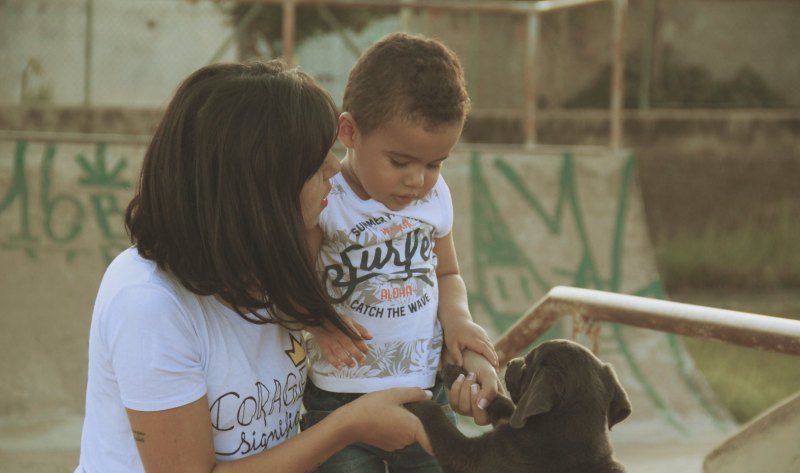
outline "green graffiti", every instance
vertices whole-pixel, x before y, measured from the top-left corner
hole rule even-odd
[[[635,162],[632,156],[628,155],[623,168],[622,181],[618,191],[617,202],[618,203],[614,225],[614,235],[612,249],[612,264],[610,281],[610,287],[618,291],[621,286],[622,278],[622,265],[615,263],[623,261],[623,248],[625,224],[627,220],[628,212],[630,191],[633,184]],[[659,280],[658,287],[661,287]]]
[[[611,267],[605,276],[598,268],[580,199],[573,154],[566,152],[562,155],[555,206],[548,209],[529,187],[524,178],[514,167],[500,156],[490,159],[473,152],[471,158],[471,173],[473,225],[473,249],[476,268],[476,284],[469,293],[470,303],[483,308],[489,315],[496,329],[501,333],[517,320],[519,313],[500,309],[512,290],[510,284],[518,283],[527,303],[533,304],[531,283],[542,293],[559,284],[618,292],[622,292],[625,228],[634,180],[635,161],[631,154],[624,158],[621,174],[621,182],[618,190],[610,252]],[[577,231],[577,239],[575,251],[578,256],[575,268],[549,268],[559,277],[559,281],[550,281],[542,276],[544,268],[540,268],[525,255],[513,238],[508,223],[503,220],[484,175],[484,166],[491,166],[505,182],[501,186],[513,190],[531,210],[530,217],[538,219],[551,234],[560,236],[568,221]],[[688,430],[677,420],[633,355],[623,335],[622,327],[611,323],[612,328],[609,340],[629,365],[630,371],[669,425],[682,434],[688,434]],[[703,407],[710,411],[709,404],[689,380],[688,373],[677,349],[672,351],[686,384]],[[664,297],[663,287],[658,279],[645,284],[632,292],[638,296]],[[542,339],[553,338],[563,333],[557,325],[543,335]]]
[[[120,179],[120,174],[127,166],[127,161],[123,159],[118,161],[112,170],[107,170],[106,153],[106,143],[96,143],[94,162],[89,162],[85,155],[80,154],[75,158],[80,167],[85,171],[86,175],[80,179],[80,183],[86,185],[94,185],[112,188],[127,189],[131,187],[129,181]]]
[[[66,243],[73,241],[82,230],[82,222],[84,214],[84,207],[77,198],[63,193],[51,196],[53,162],[56,150],[54,144],[49,144],[45,146],[41,175],[41,202],[43,214],[43,228],[46,234],[53,242]],[[54,227],[53,219],[56,215],[61,216],[71,213],[72,217],[63,235],[58,235]]]
[[[524,178],[505,160],[498,156],[489,162],[513,191],[517,193],[532,211],[532,218],[538,218],[552,235],[560,235],[568,218],[576,230],[578,238],[576,252],[579,256],[577,265],[573,268],[555,268],[554,272],[565,279],[558,281],[547,281],[520,249],[511,234],[509,227],[500,216],[499,208],[492,198],[483,170],[483,157],[477,152],[473,152],[471,164],[472,204],[473,220],[474,256],[478,270],[478,280],[473,298],[479,303],[485,305],[498,329],[508,328],[507,314],[492,308],[497,305],[491,303],[490,283],[485,276],[494,269],[512,270],[519,275],[521,285],[527,297],[533,293],[530,287],[531,280],[541,292],[545,292],[558,283],[582,287],[620,292],[624,257],[623,247],[629,195],[633,184],[634,158],[628,155],[623,166],[610,253],[611,267],[608,275],[604,276],[598,268],[584,214],[580,204],[579,190],[576,177],[574,156],[567,151],[562,156],[557,197],[553,209],[547,209],[526,184]],[[660,281],[648,282],[641,290],[652,287],[660,288]]]
[[[469,292],[469,305],[483,307],[490,316],[492,321],[499,332],[505,331],[519,316],[518,312],[501,310],[497,302],[508,298],[511,291],[519,290],[528,297],[535,292],[532,285],[544,292],[550,287],[531,262],[523,256],[508,227],[500,216],[499,207],[489,194],[478,153],[473,151],[470,175],[472,190],[471,211],[473,215],[473,226],[472,230],[475,268],[475,288]]]
[[[13,168],[8,190],[0,201],[0,214],[14,210],[19,217],[17,231],[0,240],[0,247],[15,250],[23,250],[31,258],[36,258],[41,250],[62,252],[67,261],[73,261],[77,255],[97,251],[106,264],[128,245],[125,233],[121,230],[124,211],[119,202],[119,192],[130,188],[130,182],[122,178],[121,174],[128,166],[127,158],[122,158],[109,168],[106,154],[107,148],[105,143],[96,143],[94,160],[90,162],[84,154],[79,154],[74,160],[84,173],[76,182],[77,194],[55,190],[54,177],[57,173],[54,169],[57,158],[57,146],[51,143],[45,144],[39,174],[38,208],[32,203],[27,174],[29,142],[17,141],[14,150]],[[85,244],[85,224],[88,219],[87,208],[91,212],[102,239],[96,251],[90,248],[96,244]],[[90,192],[80,192],[87,188]]]
[[[17,143],[14,152],[14,158],[12,176],[9,191],[0,203],[0,213],[4,212],[15,201],[19,200],[20,229],[18,233],[11,236],[9,242],[3,244],[3,247],[18,248],[23,248],[30,258],[36,257],[35,247],[38,241],[38,239],[32,235],[30,227],[28,191],[27,186],[27,180],[25,170],[25,159],[27,147],[27,142],[22,141]]]
[[[576,193],[572,184],[574,180],[574,160],[571,153],[565,153],[559,178],[559,187],[560,191],[556,201],[555,208],[552,212],[548,212],[540,202],[531,192],[520,175],[507,163],[499,157],[494,161],[495,168],[501,173],[511,186],[533,210],[551,232],[555,234],[561,233],[564,210],[565,205],[568,205],[570,200],[575,198]],[[474,153],[473,158],[473,170],[475,170],[477,162],[481,157]]]
[[[124,215],[124,211],[119,205],[116,194],[95,194],[88,197],[95,211],[95,215],[98,226],[106,239],[122,239],[126,238],[125,233],[121,231],[122,216]],[[120,219],[112,221],[109,217],[115,215]]]
[[[471,163],[472,208],[474,226],[472,230],[476,271],[476,286],[470,295],[470,300],[486,309],[497,329],[502,332],[514,322],[519,314],[501,310],[495,300],[507,298],[510,290],[509,284],[516,284],[529,302],[533,303],[534,287],[540,293],[545,292],[556,284],[545,279],[534,263],[525,256],[514,239],[508,226],[500,216],[499,207],[491,197],[482,166],[483,157],[477,152],[472,152]],[[562,157],[557,198],[553,209],[547,209],[526,184],[524,179],[510,164],[499,156],[488,162],[508,184],[508,188],[517,193],[532,211],[532,216],[539,219],[552,235],[560,235],[567,219],[577,229],[578,239],[576,251],[580,256],[577,266],[573,268],[553,268],[555,273],[564,277],[563,284],[619,292],[623,259],[622,249],[625,217],[633,167],[633,158],[629,157],[624,168],[612,248],[611,269],[608,277],[603,277],[596,264],[584,215],[580,205],[579,191],[576,179],[574,158],[571,153],[565,152]]]
[[[707,398],[703,394],[701,389],[687,359],[685,350],[680,342],[679,337],[669,333],[668,340],[671,354],[676,361],[681,378],[694,396],[703,410],[708,414],[714,425],[720,432],[728,432],[728,427],[720,421],[723,417]]]
[[[672,412],[649,380],[624,339],[623,328],[617,324],[609,324],[619,351],[623,356],[627,363],[633,375],[665,421],[677,431],[682,434],[687,435],[689,432],[675,417]]]

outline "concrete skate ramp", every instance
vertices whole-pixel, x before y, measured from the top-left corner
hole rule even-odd
[[[800,391],[752,420],[708,454],[703,465],[703,473],[749,473],[753,472],[794,473],[800,471],[800,417]]]
[[[29,419],[44,421],[58,415],[80,415],[83,407],[88,329],[94,295],[107,262],[128,244],[120,221],[136,181],[145,144],[93,142],[83,143],[0,140],[0,291],[3,329],[0,333],[0,409],[4,419]],[[530,149],[460,145],[444,167],[456,209],[455,236],[460,265],[468,286],[473,316],[497,337],[554,285],[577,286],[651,297],[664,297],[648,238],[633,156],[628,152],[612,152],[604,148],[542,147]],[[600,356],[614,365],[633,402],[634,416],[613,429],[619,443],[628,439],[657,443],[719,436],[731,430],[732,422],[714,399],[676,336],[609,324],[602,326]],[[569,327],[556,326],[545,337],[569,336]]]
[[[460,147],[444,169],[456,205],[455,236],[460,264],[470,291],[470,304],[474,318],[499,335],[555,285],[576,286],[656,298],[665,298],[647,232],[644,211],[636,177],[634,156],[628,151],[613,152],[605,148],[539,147],[533,150],[472,146]],[[620,441],[658,442],[713,438],[730,431],[734,423],[717,402],[704,379],[698,373],[677,336],[613,324],[603,324],[600,337],[600,356],[613,364],[635,407],[633,416],[615,428],[612,435]],[[571,337],[571,326],[558,325],[544,337]]]

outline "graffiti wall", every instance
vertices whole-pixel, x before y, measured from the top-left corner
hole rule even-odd
[[[81,411],[86,379],[86,355],[89,324],[94,295],[105,266],[128,243],[122,224],[122,214],[131,194],[144,145],[126,145],[54,143],[20,141],[0,141],[0,297],[0,373],[5,381],[0,384],[0,414],[8,417],[49,415],[53,411]]]
[[[129,196],[134,176],[140,163],[141,148],[122,149],[120,154],[109,154],[108,144],[78,145],[17,141],[10,148],[5,147],[7,162],[5,167],[4,192],[0,201],[0,213],[3,219],[3,251],[20,251],[33,261],[40,256],[54,257],[58,255],[69,261],[79,257],[92,259],[98,257],[108,262],[125,246],[126,238],[119,223]]]
[[[455,234],[460,263],[467,279],[472,313],[483,325],[501,334],[555,285],[575,286],[657,298],[665,298],[648,235],[636,175],[635,158],[628,152],[613,152],[600,148],[537,148],[534,152],[497,148],[471,147],[460,150],[446,170],[456,208]],[[646,432],[657,438],[673,437],[679,439],[729,430],[730,419],[712,397],[705,381],[697,372],[677,336],[605,323],[600,332],[600,353],[602,358],[613,363],[635,405],[633,420],[614,429],[616,435],[637,437]],[[545,337],[571,337],[571,327],[556,325]]]
[[[473,316],[496,337],[555,285],[570,285],[652,297],[663,296],[645,225],[632,154],[596,148],[539,148],[529,151],[513,148],[462,145],[450,157],[443,171],[452,192],[456,211],[455,238],[461,269],[467,283]],[[88,330],[94,294],[105,266],[128,242],[121,221],[136,180],[145,143],[51,143],[9,139],[0,143],[0,292],[3,329],[0,333],[0,373],[6,381],[0,384],[0,413],[12,416],[82,409]],[[710,430],[726,429],[727,418],[712,399],[677,337],[607,324],[601,330],[601,356],[614,364],[634,403],[634,420],[614,429],[637,435],[652,428],[681,438]],[[546,337],[569,336],[568,327],[555,326]]]

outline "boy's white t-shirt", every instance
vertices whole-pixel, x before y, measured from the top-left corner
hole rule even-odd
[[[437,317],[438,302],[437,259],[433,251],[435,239],[451,233],[453,222],[453,208],[449,190],[441,175],[429,195],[398,211],[390,210],[378,201],[358,198],[340,172],[331,179],[332,189],[328,196],[328,205],[321,214],[320,225],[324,234],[318,264],[324,275],[327,289],[336,301],[337,312],[351,318],[368,329],[374,339],[366,341],[370,349],[367,359],[353,367],[336,368],[323,357],[313,336],[307,337],[311,380],[320,388],[331,392],[365,393],[395,387],[430,387],[434,385],[442,347],[442,329]]]
[[[187,290],[169,274],[158,269],[156,264],[139,256],[135,248],[130,248],[119,255],[107,269],[100,286],[91,322],[86,412],[81,441],[80,465],[75,472],[143,472],[142,466],[126,413],[126,408],[143,411],[157,411],[183,406],[206,395],[217,461],[231,461],[273,447],[296,434],[307,371],[302,335],[273,324],[257,325],[246,321],[211,296],[199,296]]]

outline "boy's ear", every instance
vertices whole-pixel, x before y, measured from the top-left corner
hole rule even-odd
[[[339,116],[338,131],[338,137],[340,141],[346,148],[354,148],[355,136],[357,130],[355,122],[352,116],[349,112],[344,112]]]

